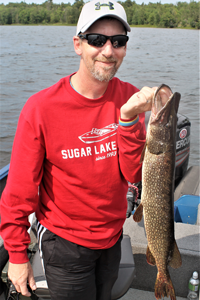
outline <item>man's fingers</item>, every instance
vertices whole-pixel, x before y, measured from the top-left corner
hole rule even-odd
[[[152,107],[152,102],[155,92],[157,89],[157,87],[150,88],[145,86],[138,92],[132,95],[126,103],[122,106],[120,111],[122,120],[123,119],[130,119],[141,113],[148,111],[151,111]]]
[[[18,293],[20,293],[20,288],[18,284],[12,282],[12,284],[15,288]],[[14,291],[13,288],[12,290]]]
[[[28,280],[30,288],[32,289],[30,290],[36,290],[37,287],[35,282],[33,274],[31,274]]]
[[[13,283],[14,286],[17,292],[20,293],[25,296],[30,297],[31,295],[32,294],[28,291],[27,284],[25,283],[19,284],[15,283],[15,284]],[[34,278],[35,277],[31,277],[29,281],[29,285],[32,290],[35,290],[37,288],[36,285]]]
[[[140,96],[140,92],[143,96],[144,98],[145,96],[146,102],[151,102],[153,98],[154,94],[154,93],[157,88],[153,87],[155,88],[143,87],[139,93]]]
[[[142,101],[145,103],[147,103],[151,102],[152,98],[152,94],[151,94],[147,92],[145,92],[141,90],[141,91],[137,93],[137,97]]]
[[[8,276],[13,283],[17,291],[18,292],[25,296],[30,297],[31,295],[27,287],[27,281],[29,284],[31,289],[36,289],[36,286],[33,274],[33,271],[30,262],[19,264],[14,264],[10,262],[9,261]]]
[[[20,285],[20,293],[25,296],[30,297],[31,295],[32,294],[28,291],[27,284],[24,283]]]
[[[27,286],[26,284],[21,284],[21,285],[14,282],[11,283],[14,285],[14,286],[17,292],[22,294],[23,295],[28,297],[31,296],[30,292],[28,291]]]

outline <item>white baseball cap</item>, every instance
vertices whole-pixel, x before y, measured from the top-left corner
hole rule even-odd
[[[128,32],[132,31],[127,21],[127,18],[126,13],[122,5],[113,0],[109,1],[110,0],[92,0],[84,5],[80,14],[79,19],[77,25],[77,29],[76,34],[77,36],[80,32],[84,33],[94,22],[103,17],[108,16],[115,18],[122,22],[123,26],[124,25]]]

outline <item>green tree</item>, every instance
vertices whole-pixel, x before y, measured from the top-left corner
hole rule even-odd
[[[138,23],[139,15],[139,10],[140,9],[136,8],[133,13],[131,24],[136,25],[140,24]]]
[[[12,24],[12,15],[10,11],[11,10],[7,10],[4,5],[1,5],[0,10],[0,23],[1,25]]]
[[[23,24],[28,24],[30,19],[30,14],[29,10],[25,9],[22,9],[19,13],[19,22]]]
[[[79,13],[80,12],[84,4],[83,0],[75,0],[75,4],[74,2],[73,7],[76,7],[74,8],[78,9]]]
[[[125,0],[125,2],[119,1],[123,6],[127,14],[128,23],[131,25],[143,25],[148,24],[152,26],[163,27],[176,27],[180,26],[200,29],[199,13],[200,9],[200,2],[190,1],[190,3],[184,2],[179,2],[175,5],[171,4],[151,3],[151,2],[147,5],[143,4],[139,5],[135,1]],[[54,4],[52,0],[48,0],[39,5],[32,3],[33,4],[28,4],[22,1],[19,3],[10,3],[6,5],[0,4],[0,25],[19,23],[24,24],[54,23],[60,22],[70,24],[76,24],[81,10],[84,4],[83,0],[75,0],[73,4],[68,3]]]
[[[152,12],[148,15],[148,24],[153,25],[156,23],[155,20],[155,14],[156,13]]]
[[[32,7],[30,10],[29,21],[31,24],[35,24],[40,23],[43,21],[42,16],[41,16],[39,8],[35,6],[36,7]]]

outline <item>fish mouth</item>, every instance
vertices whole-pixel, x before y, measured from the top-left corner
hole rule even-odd
[[[176,98],[177,94],[180,95],[179,93],[173,93],[171,89],[168,85],[162,84],[155,92],[152,103],[151,119],[151,123],[156,123],[158,122],[163,124],[167,124],[169,121],[170,116],[173,102],[173,99]],[[178,103],[175,103],[175,111],[177,112],[178,110],[179,100]],[[176,100],[174,101],[177,102]]]

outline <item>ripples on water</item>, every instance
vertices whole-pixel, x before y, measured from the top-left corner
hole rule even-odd
[[[75,33],[76,27],[54,26],[1,26],[1,63],[1,129],[0,133],[1,153],[1,157],[0,168],[9,163],[12,145],[19,115],[22,108],[27,99],[33,94],[53,84],[63,77],[79,69],[79,58],[75,53],[73,47],[72,38]],[[199,37],[199,31],[192,30],[170,29],[136,28],[132,28],[128,45],[127,54],[117,75],[122,80],[130,82],[139,88],[146,86],[157,86],[163,83],[168,84],[174,92],[177,91],[181,93],[182,97],[179,108],[179,112],[189,117],[192,124],[191,133],[191,142],[190,165],[195,165],[199,164],[199,131],[200,127],[199,120],[199,47],[198,43]]]

